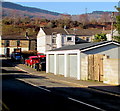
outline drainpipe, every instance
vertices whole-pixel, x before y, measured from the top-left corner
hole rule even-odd
[[[29,37],[27,30],[25,36],[28,40],[29,42],[29,51],[31,48],[30,47],[31,45],[31,41]]]

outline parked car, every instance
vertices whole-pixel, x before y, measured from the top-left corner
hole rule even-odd
[[[40,62],[40,58],[39,60],[38,56],[29,56],[29,58],[25,59],[25,64],[29,66],[33,67],[33,65]]]
[[[21,53],[17,52],[13,52],[11,55],[11,59],[13,59],[17,61],[21,60],[22,58],[22,57]]]

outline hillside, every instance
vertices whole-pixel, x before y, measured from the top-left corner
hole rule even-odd
[[[37,17],[44,18],[53,19],[57,18],[60,14],[60,13],[48,11],[49,10],[37,9],[39,8],[28,7],[24,6],[9,2],[2,2],[2,13],[3,11],[2,15],[3,17],[8,16],[8,17],[12,15],[13,15],[14,12],[14,16],[18,16],[22,17],[27,16],[31,18],[33,17]]]
[[[5,17],[27,17],[25,16],[32,18],[36,18],[34,17],[49,19],[49,20],[58,19],[62,17],[63,17],[64,14],[56,13],[58,12],[53,12],[46,10],[41,9],[32,7],[28,7],[20,5],[15,3],[7,2],[2,2],[2,13],[3,11],[2,16]],[[113,12],[107,11],[108,12],[100,11],[93,11],[92,13],[88,13],[87,16],[87,18],[90,20],[88,21],[93,21],[95,20],[97,21],[100,20],[98,21],[102,20],[100,21],[110,22],[111,14]],[[82,22],[85,20],[85,16],[87,15],[84,14],[80,14],[82,15],[67,15],[72,17],[70,17],[70,18],[75,21],[76,20]]]

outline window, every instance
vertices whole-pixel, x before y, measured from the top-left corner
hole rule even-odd
[[[72,41],[72,37],[67,37],[67,41]]]
[[[56,36],[53,36],[52,39],[52,43],[55,44],[56,44]]]
[[[86,41],[89,41],[89,37],[88,38],[87,36]]]
[[[10,45],[10,41],[8,39],[7,41],[6,39],[5,44],[6,47]]]
[[[20,46],[20,40],[17,40],[17,46]]]

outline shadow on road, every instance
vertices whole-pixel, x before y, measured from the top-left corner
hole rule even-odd
[[[23,78],[35,78],[44,79],[48,79],[45,77],[33,75],[28,75],[27,72],[22,71],[18,71],[14,70],[16,71],[10,70],[1,69],[2,71],[2,76],[1,74],[3,80],[4,79],[10,79]]]
[[[44,79],[48,79],[45,77],[32,75],[20,74],[4,74],[6,75],[0,75],[1,76],[2,76],[2,79],[11,79],[24,78],[35,78]]]
[[[6,67],[6,63],[7,64],[10,64],[8,65],[7,66],[8,67],[12,67],[16,66],[22,62],[18,61],[15,61],[11,59],[2,59],[2,67]]]

